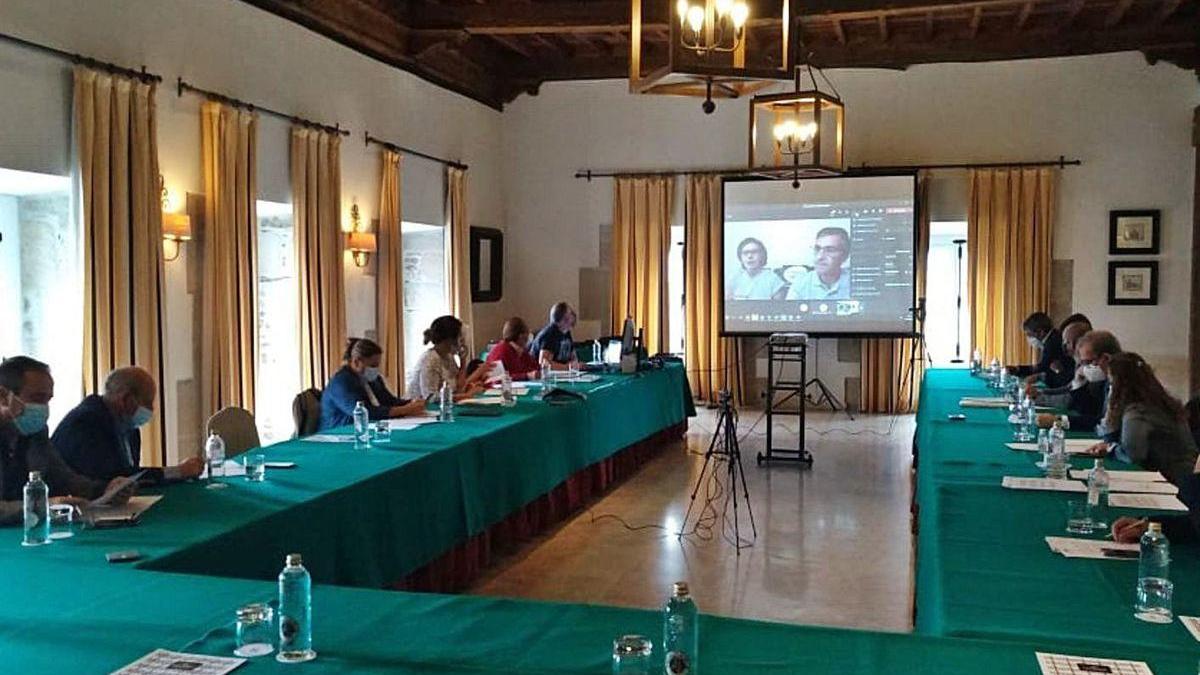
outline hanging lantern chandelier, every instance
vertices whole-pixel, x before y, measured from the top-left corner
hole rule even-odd
[[[751,98],[748,147],[749,168],[757,170],[772,170],[777,174],[791,174],[794,187],[798,187],[801,177],[840,174],[844,168],[844,138],[845,106],[833,85],[819,68],[814,68],[810,63],[796,69],[794,91],[777,94],[758,95]],[[808,75],[809,87],[804,81],[804,74]],[[824,86],[816,80],[819,74]]]

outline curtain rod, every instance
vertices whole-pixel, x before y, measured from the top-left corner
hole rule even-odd
[[[191,92],[202,96],[208,99],[253,112],[259,112],[303,126],[314,128],[348,137],[351,133],[337,125],[331,126],[290,114],[284,113],[208,90],[203,89],[186,82],[180,76],[177,80],[177,96],[181,97],[186,92]]]
[[[57,57],[92,68],[104,70],[110,73],[124,75],[148,83],[157,83],[162,81],[162,77],[156,74],[148,72],[143,64],[140,70],[135,70],[112,63],[98,60],[93,58],[37,43],[5,33],[0,33],[0,42],[6,42],[45,54]]]
[[[1062,168],[1081,165],[1082,161],[1078,159],[1068,159],[1061,156],[1056,160],[1024,161],[1018,162],[964,163],[913,164],[905,165],[884,165],[874,166],[865,164],[848,167],[841,175],[853,175],[863,173],[925,170],[1011,168],[1054,167]],[[792,178],[791,167],[754,167],[756,168],[736,167],[718,169],[636,170],[623,171],[617,170],[578,170],[573,177],[579,179],[608,178],[621,176],[638,177],[692,175],[708,175],[735,176],[761,174],[778,174],[782,177]]]
[[[364,132],[364,145],[368,146],[372,144],[379,145],[392,151],[419,157],[451,167],[466,171],[469,165],[456,161],[439,157],[425,153],[380,139],[372,136],[368,132]]]

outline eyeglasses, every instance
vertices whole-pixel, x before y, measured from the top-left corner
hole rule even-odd
[[[832,255],[841,254],[845,252],[843,248],[830,246],[814,246],[813,249],[815,254],[821,254]]]

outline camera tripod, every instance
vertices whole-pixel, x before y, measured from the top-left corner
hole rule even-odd
[[[708,447],[700,475],[691,494],[688,508],[678,537],[682,540],[698,494],[706,479],[715,481],[720,469],[712,464],[714,458],[725,463],[727,489],[720,517],[725,518],[732,500],[733,512],[733,544],[739,556],[742,548],[752,546],[757,537],[757,532],[742,464],[737,432],[737,413],[728,390],[720,390],[718,397],[719,416],[716,429]],[[739,508],[737,487],[740,482],[743,500],[749,516],[752,533],[751,539],[743,540],[740,535]],[[715,518],[717,513],[711,502],[707,500],[697,517],[697,523],[703,520],[705,511],[711,507]]]

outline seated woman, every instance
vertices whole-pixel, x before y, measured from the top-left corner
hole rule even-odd
[[[432,345],[420,357],[409,376],[405,393],[413,399],[424,400],[437,398],[444,383],[449,382],[455,394],[456,401],[471,397],[483,389],[483,383],[489,368],[477,368],[469,376],[466,371],[468,361],[465,347],[462,343],[462,322],[453,316],[445,315],[435,319],[424,333],[424,343]],[[456,355],[460,357],[461,365],[455,359]]]
[[[505,322],[502,331],[502,340],[491,348],[486,358],[487,363],[500,362],[513,381],[537,379],[539,371],[539,364],[537,358],[529,352],[528,346],[530,341],[531,333],[526,323],[520,317],[513,317]]]
[[[321,416],[318,430],[324,430],[353,423],[353,412],[358,402],[365,403],[370,421],[420,414],[426,409],[424,400],[407,400],[396,397],[388,389],[379,371],[382,359],[382,349],[373,341],[362,338],[350,338],[343,357],[344,365],[330,380],[321,396]]]
[[[1198,451],[1188,425],[1187,415],[1181,402],[1165,391],[1149,365],[1137,353],[1125,352],[1111,357],[1108,365],[1110,388],[1105,424],[1115,442],[1103,441],[1092,448],[1094,454],[1110,454],[1119,460],[1135,464],[1147,470],[1156,470],[1182,491],[1189,489],[1197,465]]]

